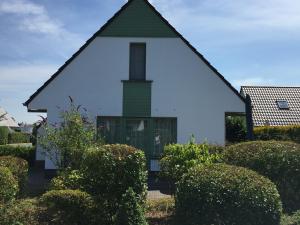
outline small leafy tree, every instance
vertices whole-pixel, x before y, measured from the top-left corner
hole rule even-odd
[[[216,151],[216,146],[212,146],[205,143],[201,144],[197,144],[193,136],[190,141],[186,144],[173,144],[165,146],[163,156],[160,162],[161,168],[161,176],[167,178],[169,181],[176,182],[191,168],[199,164],[209,164],[221,161],[220,160],[220,155]]]
[[[78,169],[80,166],[84,152],[87,149],[96,143],[100,142],[102,141],[96,138],[96,128],[93,123],[89,120],[87,116],[83,115],[80,111],[81,107],[75,105],[71,97],[70,98],[70,107],[68,111],[61,111],[61,122],[57,124],[53,124],[51,125],[47,123],[43,125],[43,134],[39,136],[39,142],[41,146],[45,151],[45,155],[50,158],[50,159],[59,170],[67,168]]]

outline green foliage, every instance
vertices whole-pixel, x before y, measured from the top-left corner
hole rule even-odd
[[[41,205],[47,207],[46,213],[49,218],[50,222],[49,224],[58,225],[85,225],[89,224],[89,225],[94,223],[92,213],[94,207],[94,203],[90,195],[84,192],[77,190],[54,190],[46,193],[40,198]]]
[[[1,156],[0,159],[0,167],[7,167],[12,173],[15,179],[18,183],[19,189],[19,194],[24,194],[25,189],[26,187],[28,176],[28,162],[25,160],[20,158],[9,156]]]
[[[218,148],[214,146],[210,146],[207,144],[196,144],[194,140],[192,140],[186,144],[173,144],[165,146],[163,156],[160,162],[161,170],[161,176],[162,176],[170,180],[175,182],[181,179],[182,175],[188,171],[192,167],[199,164],[209,164],[220,161],[220,157],[218,153]]]
[[[83,177],[82,173],[78,170],[63,170],[65,171],[61,171],[59,175],[51,180],[50,187],[51,190],[65,190],[70,189],[74,190],[79,189],[83,189]]]
[[[296,212],[291,215],[284,215],[282,218],[281,225],[300,225],[300,211],[298,211]]]
[[[135,194],[132,188],[129,188],[122,196],[119,207],[117,212],[116,221],[116,225],[146,225],[148,224],[145,218],[145,212],[143,207],[141,207],[138,196]]]
[[[246,120],[245,116],[227,116],[226,119],[226,139],[227,141],[232,143],[244,141],[246,140],[247,129]]]
[[[253,170],[267,177],[275,183],[279,191],[283,204],[284,209],[289,212],[300,209],[300,145],[293,142],[265,141],[256,141],[252,142],[241,143],[227,147],[224,155],[224,161],[229,164],[245,167]]]
[[[115,145],[105,145],[101,147],[94,147],[87,151],[81,168],[83,179],[84,190],[92,195],[102,199],[108,200],[113,208],[114,208],[128,188],[131,187],[138,197],[141,203],[144,203],[146,197],[147,185],[146,186],[147,178],[146,160],[143,152],[130,146],[117,144]]]
[[[27,162],[30,164],[28,165],[33,165],[35,158],[35,147],[20,146],[4,145],[2,146],[0,146],[0,156],[12,156],[21,158],[27,160]]]
[[[61,123],[52,125],[46,124],[43,126],[44,132],[39,138],[39,143],[45,150],[46,154],[56,166],[60,169],[64,169],[69,167],[73,169],[78,169],[80,166],[84,152],[88,148],[95,144],[96,139],[96,129],[91,121],[89,122],[88,118],[82,115],[80,111],[80,107],[75,106],[71,100],[70,110],[61,112]]]
[[[23,200],[19,200],[0,206],[0,225],[42,225],[39,221],[39,215],[40,209],[36,201],[37,200],[29,199],[21,199]]]
[[[8,144],[8,137],[9,131],[7,127],[0,127],[0,145],[4,145]]]
[[[31,135],[26,133],[18,132],[13,132],[8,134],[8,142],[9,144],[20,143],[30,143],[30,141]]]
[[[99,147],[93,147],[86,152],[82,165],[81,171],[83,179],[82,186],[83,184],[83,190],[92,195],[96,199],[97,204],[101,203],[100,207],[105,216],[107,224],[113,224],[122,196],[127,191],[130,186],[136,194],[140,206],[144,207],[147,191],[147,173],[144,153],[130,146],[122,145],[116,144],[118,145],[106,145]]]
[[[175,197],[175,218],[179,225],[205,225],[209,224],[220,225],[230,225],[234,224],[241,225],[279,225],[282,211],[280,197],[275,185],[269,180],[253,171],[240,167],[231,166],[224,164],[213,164],[209,165],[200,165],[193,168],[179,181]]]
[[[261,127],[255,127],[253,133],[254,131],[254,138],[257,140],[278,140],[293,141],[299,143],[300,143],[300,126],[271,126],[265,126]]]
[[[164,215],[172,214],[175,208],[175,202],[173,197],[165,197],[167,198],[149,199],[147,200],[146,204],[146,208],[147,214],[153,214],[160,213]]]
[[[18,183],[14,177],[11,171],[6,167],[0,167],[0,204],[6,203],[12,201],[15,197],[18,191]]]

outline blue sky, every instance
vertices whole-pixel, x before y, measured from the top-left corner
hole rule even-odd
[[[228,0],[149,0],[176,28],[186,38],[238,89],[242,85],[261,85],[300,86],[300,0],[246,0],[240,1]],[[0,105],[19,121],[33,122],[38,120],[37,114],[27,113],[22,103],[52,75],[84,42],[106,22],[126,1],[121,0],[0,0]]]

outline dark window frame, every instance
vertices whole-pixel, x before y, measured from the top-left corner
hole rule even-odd
[[[147,56],[147,46],[145,42],[131,42],[129,48],[129,80],[132,81],[146,81],[146,72]],[[143,46],[144,48],[144,69],[143,74],[144,72],[144,77],[142,79],[138,79],[133,76],[134,74],[135,73],[131,70],[133,69],[132,66],[133,62],[132,61],[132,50],[133,46]]]
[[[289,104],[287,100],[277,100],[276,102],[279,109],[282,110],[289,110],[290,109]]]

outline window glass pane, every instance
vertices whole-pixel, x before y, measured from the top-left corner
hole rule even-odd
[[[101,137],[104,138],[105,142],[108,144],[121,143],[121,133],[120,118],[103,118],[103,117],[99,119],[98,126],[98,131]]]
[[[154,148],[153,157],[159,157],[161,156],[163,152],[164,146],[176,142],[176,119],[159,118],[154,120]]]
[[[132,80],[145,80],[146,78],[145,74],[146,68],[146,44],[142,43],[133,43],[131,44],[130,45],[130,74],[129,79]]]

